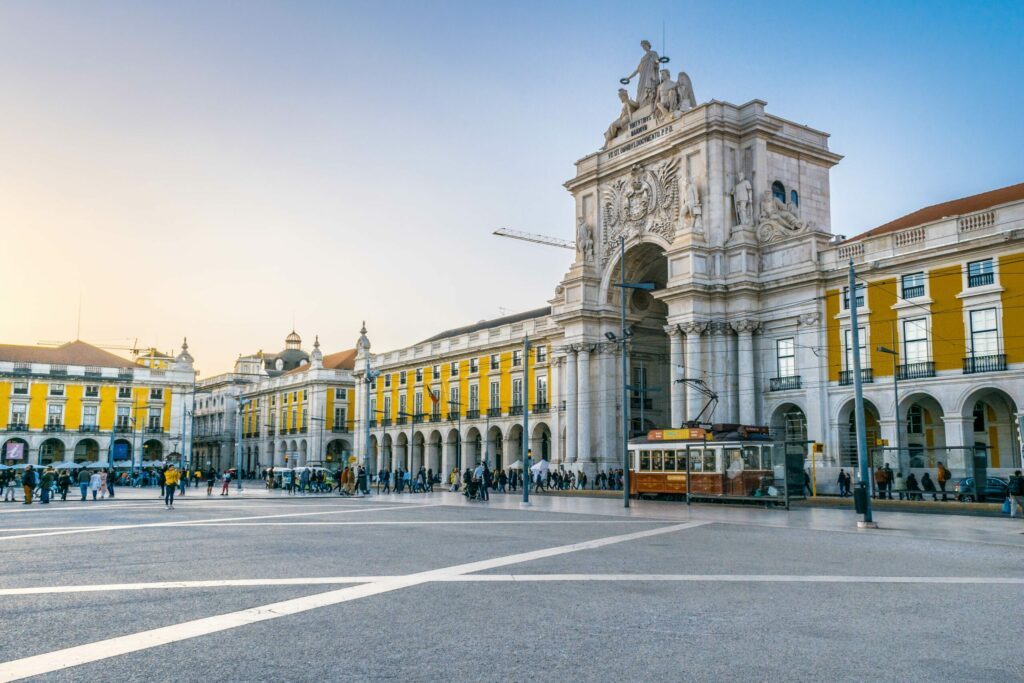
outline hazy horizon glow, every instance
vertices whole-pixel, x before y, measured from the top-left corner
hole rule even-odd
[[[308,350],[317,334],[326,353],[352,347],[364,318],[376,351],[406,346],[448,328],[544,305],[571,262],[571,253],[492,237],[498,226],[572,238],[574,205],[561,184],[574,175],[573,162],[599,148],[604,130],[618,112],[617,81],[635,66],[643,37],[693,79],[698,101],[764,99],[769,112],[832,133],[831,149],[845,156],[831,176],[833,231],[851,236],[923,206],[1021,181],[1024,11],[1019,2],[953,3],[892,2],[878,7],[816,3],[794,4],[662,2],[623,4],[601,1],[582,3],[409,3],[5,2],[0,10],[0,235],[4,256],[0,344],[74,339],[80,299],[82,340],[175,349],[185,335],[204,377],[229,370],[238,354],[280,350],[293,323]]]

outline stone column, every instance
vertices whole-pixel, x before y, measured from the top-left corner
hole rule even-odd
[[[686,354],[685,365],[687,372],[687,378],[693,380],[703,380],[703,366],[701,336],[708,326],[706,322],[691,321],[680,326],[686,337]],[[687,402],[686,421],[696,420],[706,401],[705,396],[691,385],[687,385]]]
[[[616,381],[616,358],[607,345],[598,346],[597,355],[599,388],[597,414],[598,418],[597,427],[596,459],[602,461],[614,456],[619,448],[616,437],[618,420],[616,413],[616,408],[621,387]]]
[[[560,463],[564,461],[565,455],[562,451],[560,443],[562,413],[560,409],[562,397],[560,385],[561,377],[561,368],[565,358],[560,355],[551,357],[549,384],[548,388],[551,411],[552,441],[551,446],[551,462]]]
[[[566,356],[566,385],[565,390],[566,412],[566,445],[565,462],[570,463],[575,462],[578,456],[577,439],[578,418],[577,403],[577,359],[575,350],[570,350]]]
[[[595,398],[592,394],[590,387],[590,347],[584,347],[577,353],[577,406],[578,418],[577,441],[577,454],[576,462],[585,463],[593,461],[593,454],[591,450],[591,416],[594,410]]]
[[[973,445],[973,434],[969,438],[967,431],[969,425],[973,428],[973,418],[959,415],[947,415],[942,418],[944,423],[948,462],[944,462],[945,466],[954,472],[954,476],[963,476],[968,464],[966,457],[969,452],[964,447]],[[942,458],[937,455],[937,460]]]
[[[732,323],[732,327],[736,332],[738,337],[737,346],[737,364],[739,404],[739,420],[742,425],[756,425],[756,406],[757,398],[755,394],[753,334],[760,328],[760,322],[748,320],[741,320]]]
[[[685,418],[684,382],[678,382],[677,378],[681,372],[680,368],[685,368],[684,360],[683,336],[677,324],[664,327],[669,337],[669,358],[670,362],[669,375],[669,380],[671,384],[670,397],[670,427],[679,429]],[[684,372],[682,376],[686,376]]]

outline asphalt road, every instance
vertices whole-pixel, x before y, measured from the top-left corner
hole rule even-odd
[[[42,680],[399,680],[403,681],[608,680],[1024,680],[1024,657],[1017,642],[1024,622],[1024,524],[1018,520],[880,514],[881,530],[857,532],[849,512],[828,510],[785,511],[640,503],[625,512],[617,500],[540,497],[527,509],[510,495],[475,504],[449,494],[340,499],[336,497],[291,498],[254,491],[241,498],[188,494],[171,512],[157,501],[155,492],[122,491],[116,501],[0,507],[0,681],[32,677]]]

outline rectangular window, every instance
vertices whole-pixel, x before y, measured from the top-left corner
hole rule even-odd
[[[460,392],[458,386],[450,387],[449,400],[449,413],[457,413],[461,410]]]
[[[47,421],[47,425],[52,427],[62,425],[63,421],[63,406],[59,404],[52,404],[48,406]]]
[[[546,362],[546,347],[542,345],[536,347],[536,362],[541,363]]]
[[[150,391],[150,400],[158,401],[163,399],[163,388],[152,388]]]
[[[13,385],[13,394],[18,395],[28,395],[28,383],[24,382],[15,382]]]
[[[852,372],[853,368],[853,357],[852,353],[853,349],[852,332],[851,328],[844,330],[844,360],[846,369]],[[861,370],[869,368],[866,344],[866,327],[858,327],[859,337],[859,359]]]
[[[407,383],[407,375],[406,371],[401,371],[399,374],[399,382],[400,386],[405,386]]]
[[[859,282],[856,286],[856,304],[858,308],[862,308],[865,304],[864,295],[864,284]],[[844,310],[849,309],[849,287],[844,287],[842,295],[843,307]]]
[[[346,423],[345,414],[345,409],[340,407],[335,407],[334,412],[333,423],[334,429],[344,428]]]
[[[476,384],[474,384],[469,387],[470,392],[469,397],[469,405],[468,410],[474,411],[479,410],[479,386]]]
[[[436,380],[440,378],[440,365],[433,365],[432,368],[432,377],[435,381]]]
[[[125,386],[119,386],[118,389],[118,399],[130,399],[132,396],[132,392],[131,387]]]
[[[927,322],[925,317],[903,321],[904,345],[904,353],[903,362],[906,364],[923,363],[929,360],[928,345]]]
[[[968,287],[976,287],[994,284],[994,270],[992,258],[968,263]]]
[[[335,388],[335,398],[341,400],[345,400],[347,397],[347,390],[343,388]]]
[[[459,376],[459,365],[458,361],[454,361],[450,363],[450,376],[455,377]]]
[[[923,434],[923,411],[919,404],[914,404],[907,412],[907,417],[906,421],[908,434],[917,435]]]
[[[777,365],[778,377],[783,378],[796,376],[795,346],[793,338],[777,339]]]
[[[523,403],[523,397],[522,392],[523,382],[521,378],[514,378],[512,384],[512,406],[521,406]]]
[[[377,421],[379,417],[377,414],[377,401],[375,397],[370,399],[370,412],[369,419],[372,421]]]
[[[924,273],[919,272],[902,276],[901,281],[902,298],[907,299],[924,296],[925,292],[924,281]]]
[[[157,429],[161,428],[162,416],[162,412],[160,408],[149,408],[148,423],[148,427],[151,429]]]
[[[303,401],[307,401],[308,399],[308,390],[303,390],[302,395],[302,399]]]
[[[500,354],[490,354],[490,370],[499,370],[500,366]]]
[[[99,396],[99,387],[95,385],[87,385],[85,388],[85,397],[91,398],[95,398]]]
[[[119,428],[128,428],[131,422],[130,409],[128,406],[118,406],[116,412],[116,426]]]
[[[474,357],[470,359],[469,364],[469,369],[471,373],[477,373],[479,370],[479,359]]]
[[[971,337],[971,352],[974,357],[995,355],[999,353],[999,343],[997,325],[997,315],[995,307],[990,309],[974,310],[970,311]]]
[[[535,399],[537,404],[541,405],[545,405],[548,403],[547,390],[547,377],[536,377],[536,394]]]
[[[384,385],[386,389],[387,388],[391,387],[392,379],[392,375],[387,373],[384,377],[385,381]]]
[[[423,392],[416,392],[414,396],[414,415],[419,416],[423,415]]]
[[[11,423],[12,426],[25,426],[27,421],[27,411],[28,407],[27,404],[19,403],[12,404]]]
[[[98,407],[95,405],[85,405],[83,408],[83,414],[82,425],[88,427],[95,427],[97,424],[97,415]]]
[[[383,415],[384,419],[391,419],[391,408],[392,404],[391,400],[391,396],[384,396],[384,402]]]
[[[399,396],[399,412],[401,417],[405,417],[407,412],[407,397],[404,393]]]
[[[65,384],[51,384],[49,390],[49,396],[63,396],[65,393]]]
[[[517,367],[522,365],[522,354],[521,350],[515,350],[512,354],[512,366]]]
[[[423,370],[424,369],[420,368],[415,370],[415,381],[418,383],[423,381]]]
[[[489,398],[489,405],[490,409],[500,409],[500,381],[493,381],[490,383]]]

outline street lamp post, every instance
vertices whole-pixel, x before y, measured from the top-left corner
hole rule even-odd
[[[872,520],[871,501],[868,488],[870,473],[867,456],[866,432],[860,357],[860,342],[856,285],[856,274],[852,257],[849,262],[847,300],[850,317],[852,344],[854,351],[852,359],[854,390],[855,423],[857,439],[857,448],[861,481],[860,485],[864,498],[864,520],[857,525],[862,528],[876,528],[877,524]]]
[[[252,402],[248,399],[242,399],[240,395],[237,406],[236,433],[235,447],[236,455],[236,478],[237,482],[236,487],[238,492],[242,492],[242,448],[241,444],[242,436],[242,416],[243,408]]]
[[[902,467],[902,451],[903,451],[901,427],[898,386],[898,360],[899,354],[897,350],[883,346],[875,347],[878,352],[887,354],[892,357],[893,369],[894,412],[895,419],[896,441],[898,467]]]

